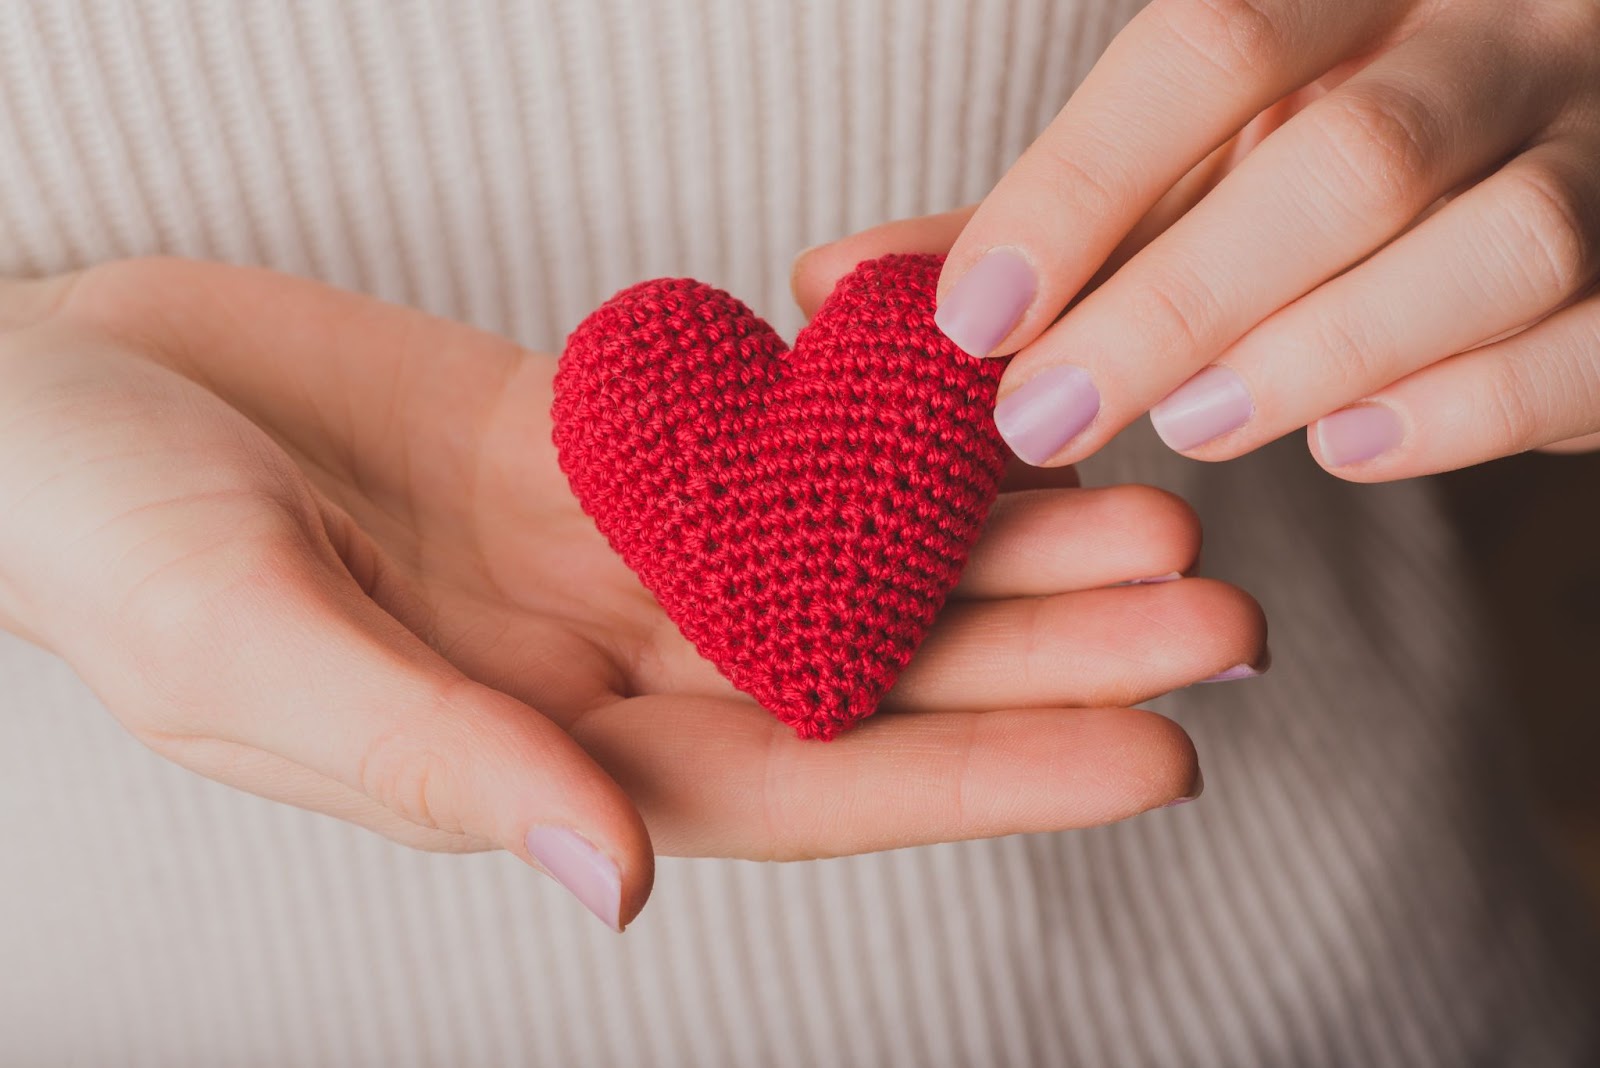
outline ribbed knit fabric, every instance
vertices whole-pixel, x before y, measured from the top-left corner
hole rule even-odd
[[[1251,587],[1270,612],[1277,666],[1266,680],[1186,691],[1158,703],[1196,735],[1209,787],[1199,803],[1090,832],[1013,838],[790,866],[664,861],[648,911],[620,938],[511,858],[418,855],[336,822],[235,793],[165,764],[127,738],[61,662],[0,637],[0,1065],[219,1065],[963,1065],[1576,1065],[1600,1063],[1592,944],[1524,818],[1499,729],[1517,705],[1496,692],[1450,540],[1422,484],[1350,487],[1317,472],[1295,440],[1226,466],[1186,464],[1138,429],[1087,468],[1091,480],[1150,480],[1189,495],[1208,520],[1205,570]],[[550,349],[599,301],[640,278],[688,274],[737,293],[794,331],[785,278],[794,251],[858,227],[976,199],[1042,125],[1135,5],[1131,0],[836,0],[720,2],[397,0],[11,0],[0,4],[0,270],[32,275],[116,256],[165,251],[268,264],[454,316]]]
[[[933,320],[942,256],[893,254],[859,265],[840,281],[791,348],[755,312],[730,294],[692,279],[651,279],[625,289],[584,320],[568,339],[554,379],[553,431],[562,469],[584,510],[702,656],[802,737],[829,740],[873,713],[921,644],[958,579],[997,494],[1007,455],[992,416],[1004,360],[973,360],[944,336]]]

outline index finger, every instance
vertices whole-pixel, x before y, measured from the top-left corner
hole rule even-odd
[[[1305,0],[1155,0],[1127,25],[1055,119],[992,190],[953,245],[940,279],[937,323],[960,348],[976,356],[1007,354],[1028,344],[1051,323],[1128,233],[1168,189],[1271,104],[1323,75],[1397,23],[1411,5],[1375,0],[1318,3]]]

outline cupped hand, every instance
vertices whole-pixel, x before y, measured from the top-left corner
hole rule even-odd
[[[1600,411],[1600,3],[1583,0],[1154,0],[1121,33],[1074,96],[959,230],[941,280],[939,321],[952,339],[975,355],[1018,353],[1002,384],[996,419],[1014,450],[1034,464],[1063,464],[1086,457],[1146,410],[1169,447],[1201,460],[1230,459],[1304,426],[1318,462],[1347,480],[1379,481],[1437,472],[1551,444],[1599,446]],[[1104,267],[1120,246],[1127,259]]]
[[[1149,488],[1039,489],[1003,495],[954,600],[879,715],[835,743],[803,742],[727,684],[683,639],[574,503],[555,461],[548,417],[554,360],[461,325],[267,271],[148,259],[0,289],[0,623],[67,658],[131,732],[160,754],[223,783],[349,820],[418,847],[441,850],[505,849],[557,876],[606,922],[619,928],[640,910],[651,886],[653,848],[676,854],[792,859],[1113,821],[1195,792],[1199,773],[1191,742],[1169,719],[1121,707],[1262,657],[1265,631],[1255,603],[1229,586],[1197,579],[1112,588],[1114,584],[1188,570],[1198,549],[1197,521],[1182,503]]]

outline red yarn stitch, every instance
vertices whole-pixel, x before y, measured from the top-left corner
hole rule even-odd
[[[790,351],[770,327],[730,294],[689,279],[650,280],[622,291],[587,318],[570,336],[555,379],[554,434],[561,465],[581,505],[690,641],[736,685],[805,737],[830,738],[872,713],[910,659],[953,588],[997,492],[1006,454],[991,418],[1002,361],[970,359],[933,324],[935,292],[942,256],[898,255],[864,263],[843,279]]]

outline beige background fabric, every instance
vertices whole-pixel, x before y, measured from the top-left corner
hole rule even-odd
[[[1205,570],[1252,588],[1270,611],[1277,667],[1266,680],[1175,694],[1158,705],[1195,733],[1209,784],[1201,803],[1088,833],[1015,838],[800,865],[664,861],[649,909],[620,939],[511,858],[422,856],[325,819],[229,791],[165,764],[127,738],[62,662],[0,635],[0,1064],[186,1065],[1577,1065],[1600,1057],[1585,936],[1523,819],[1498,729],[1515,707],[1498,696],[1451,542],[1424,484],[1350,488],[1318,472],[1294,440],[1232,465],[1198,466],[1166,454],[1141,426],[1087,467],[1090,480],[1148,480],[1189,495],[1209,522]],[[862,0],[642,2],[14,0],[0,4],[0,271],[23,276],[156,251],[272,265],[471,322],[547,350],[612,290],[655,274],[691,274],[733,290],[792,332],[787,266],[799,248],[890,218],[976,200],[1061,104],[1136,3],[1125,0]]]

